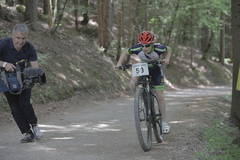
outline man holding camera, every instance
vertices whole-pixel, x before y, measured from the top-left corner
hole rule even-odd
[[[4,68],[5,72],[16,72],[16,63],[23,60],[28,62],[34,68],[39,68],[37,60],[37,55],[35,50],[32,44],[27,41],[28,32],[28,27],[24,24],[16,24],[13,29],[11,38],[7,38],[0,40],[0,67]],[[13,94],[10,92],[4,92],[11,110],[14,119],[21,132],[25,136],[21,139],[21,143],[25,143],[32,142],[36,139],[39,139],[42,135],[42,134],[37,124],[37,120],[38,121],[31,103],[30,104],[31,92],[31,88],[27,89],[23,89],[21,93],[17,94]],[[25,63],[20,65],[21,70],[25,68]]]

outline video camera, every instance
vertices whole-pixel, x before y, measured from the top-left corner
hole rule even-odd
[[[22,73],[23,86],[25,86],[27,88],[32,88],[34,84],[39,83],[41,85],[45,84],[46,82],[46,78],[45,74],[41,68],[37,68],[27,67],[29,68],[25,68]]]
[[[37,68],[27,67],[22,70],[19,64],[19,62],[16,63],[16,68],[14,72],[8,72],[3,68],[1,68],[0,85],[0,92],[9,92],[12,94],[19,94],[25,89],[31,88],[35,85],[34,84],[38,83],[41,85],[45,84],[46,82],[46,78],[45,74],[41,68]],[[22,60],[21,63],[23,62]]]

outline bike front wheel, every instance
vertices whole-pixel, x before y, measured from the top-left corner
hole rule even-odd
[[[152,112],[151,110],[152,116],[152,122],[153,130],[155,137],[156,141],[159,143],[163,142],[162,124],[161,112],[160,111],[158,106],[158,102],[155,96],[150,97],[152,98],[152,102],[151,100],[152,104],[151,103],[152,107],[151,105]]]
[[[136,90],[134,102],[134,110],[135,124],[138,138],[140,145],[145,152],[149,151],[151,149],[152,145],[152,126],[151,117],[151,112],[149,104],[149,94],[142,88],[137,88]]]

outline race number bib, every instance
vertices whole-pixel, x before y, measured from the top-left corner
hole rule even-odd
[[[137,77],[147,75],[149,75],[148,64],[146,63],[136,63],[138,64],[133,64],[132,67],[132,77]]]

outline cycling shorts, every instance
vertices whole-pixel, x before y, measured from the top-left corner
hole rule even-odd
[[[153,89],[158,90],[164,90],[164,78],[163,73],[160,67],[156,65],[155,66],[149,67],[149,73],[151,77],[151,83],[153,87]]]

